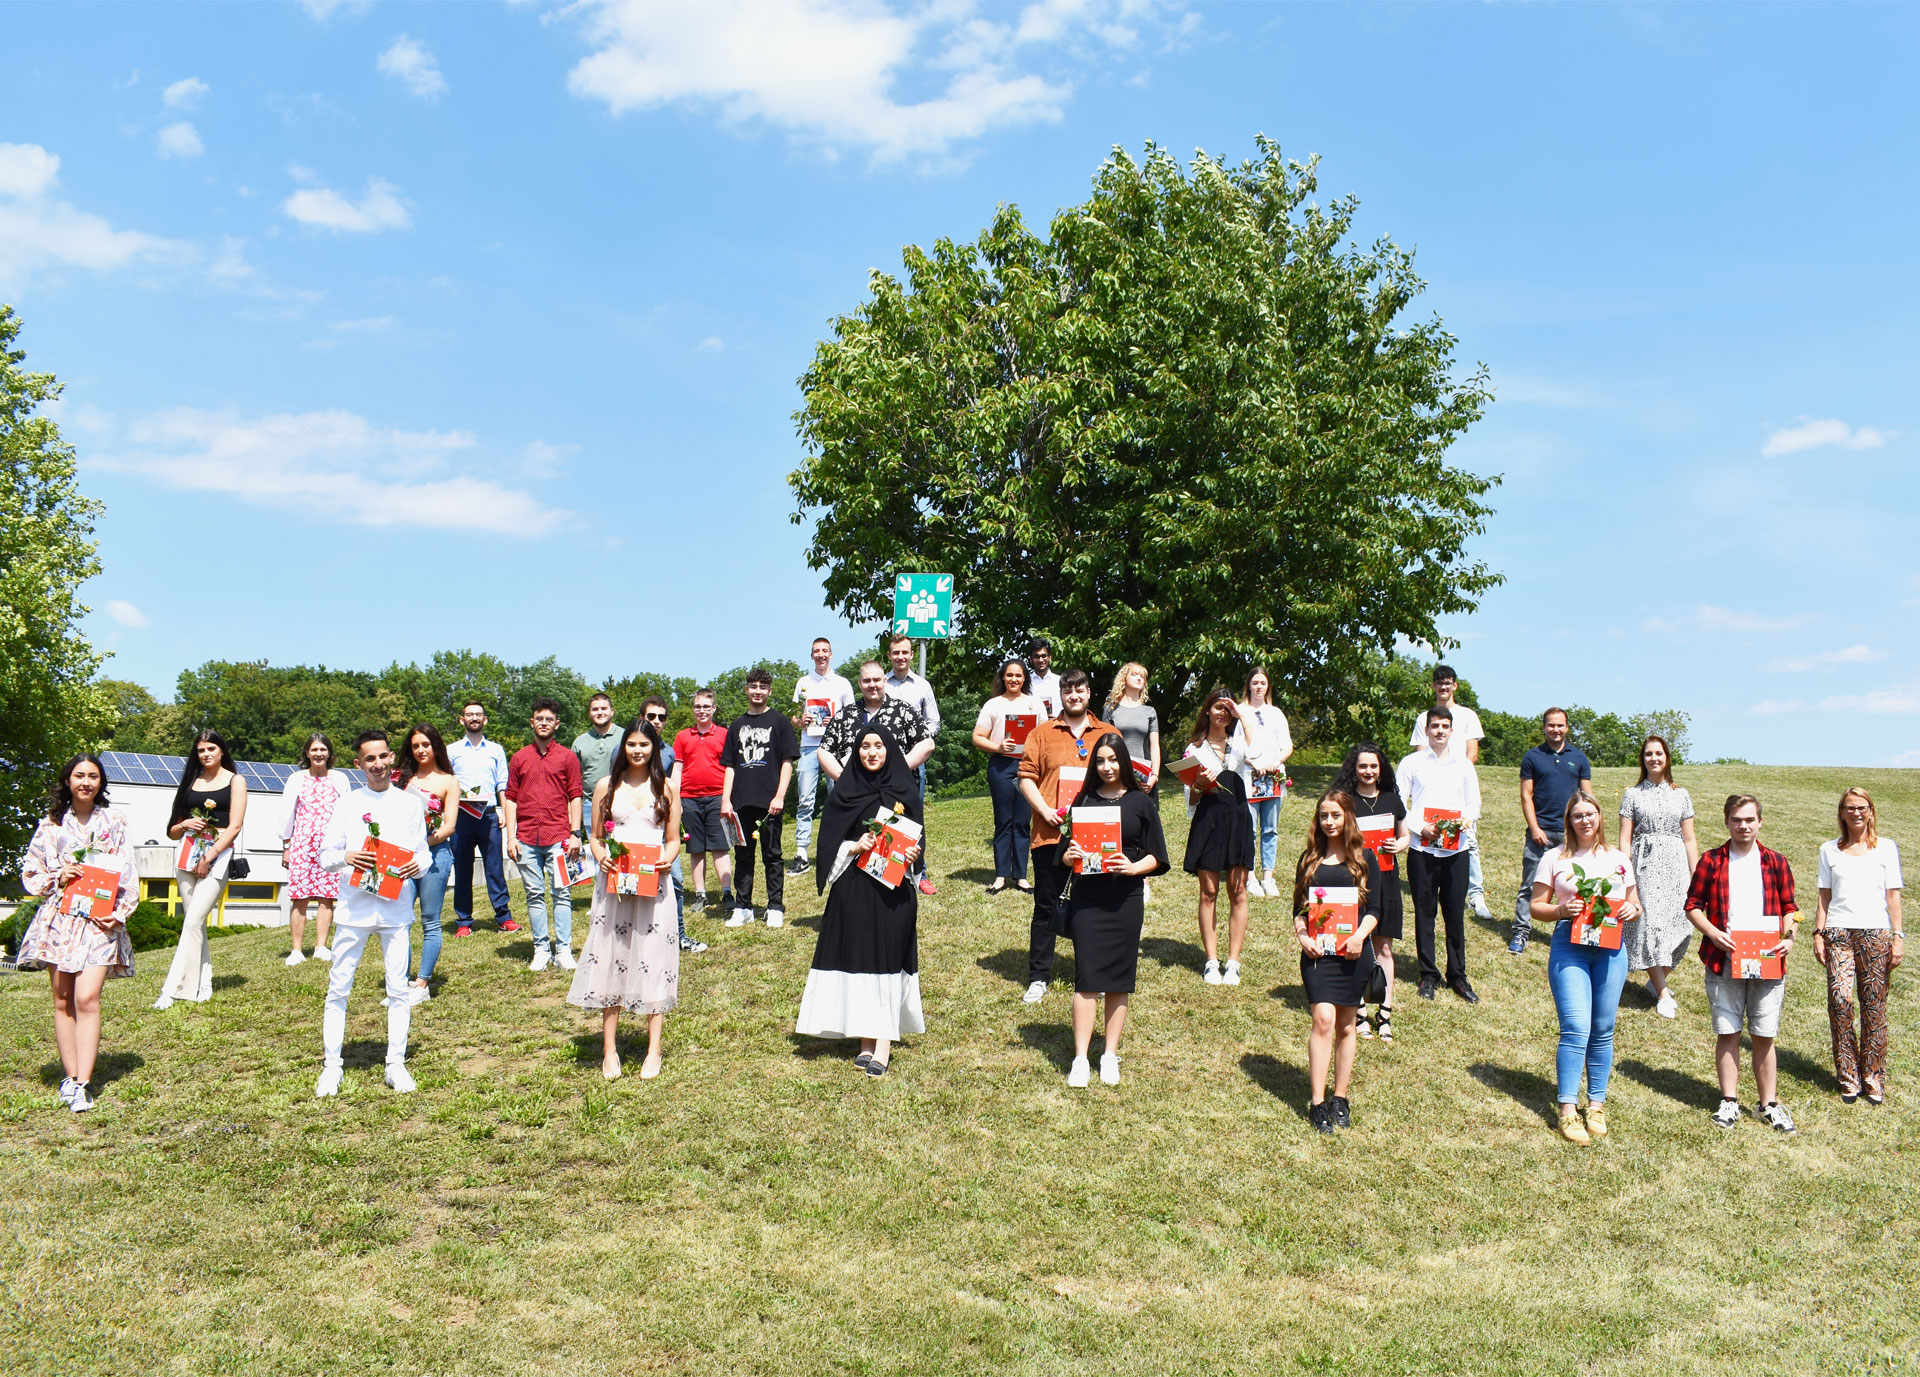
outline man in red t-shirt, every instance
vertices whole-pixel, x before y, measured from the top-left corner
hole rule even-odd
[[[734,906],[729,848],[721,818],[721,800],[726,772],[720,760],[727,738],[727,729],[715,723],[715,696],[710,689],[700,689],[693,698],[694,726],[678,732],[673,743],[674,761],[672,780],[681,798],[682,818],[692,870],[687,906],[696,912],[707,908],[705,862],[710,854],[722,891],[718,908],[729,912]]]
[[[571,903],[569,886],[556,878],[553,866],[556,855],[576,856],[583,794],[582,773],[577,755],[554,739],[559,726],[558,704],[549,697],[535,698],[530,722],[535,740],[509,757],[503,823],[506,856],[518,866],[527,903],[534,947],[531,970],[544,970],[551,960],[567,971],[576,968],[571,945]],[[553,888],[553,938],[549,943],[547,919],[547,889]]]

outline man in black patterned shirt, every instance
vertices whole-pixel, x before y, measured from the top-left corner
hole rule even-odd
[[[819,749],[820,766],[830,779],[838,780],[853,754],[860,732],[868,722],[877,721],[888,730],[904,751],[908,765],[917,769],[933,752],[935,741],[920,713],[912,706],[886,693],[886,669],[875,660],[862,664],[859,674],[860,701],[852,708],[839,712],[830,722]]]

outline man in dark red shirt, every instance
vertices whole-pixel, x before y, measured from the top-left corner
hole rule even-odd
[[[691,867],[691,887],[687,897],[689,909],[699,913],[707,908],[705,862],[710,855],[722,890],[719,908],[729,912],[734,906],[729,847],[720,815],[725,771],[720,759],[729,733],[715,722],[715,696],[711,689],[700,689],[693,698],[694,727],[682,729],[673,740],[674,763],[672,780],[679,793]]]
[[[559,724],[558,704],[549,697],[535,699],[530,723],[535,740],[509,758],[504,814],[506,856],[518,866],[527,903],[534,944],[532,971],[544,970],[552,959],[565,971],[576,968],[571,946],[571,906],[569,886],[555,878],[553,867],[555,856],[577,857],[583,790],[579,757],[555,739]],[[547,918],[547,886],[553,889],[553,939],[549,941]]]

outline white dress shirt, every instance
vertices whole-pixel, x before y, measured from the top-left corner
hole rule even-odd
[[[1425,824],[1425,809],[1429,807],[1458,812],[1463,822],[1472,825],[1481,814],[1481,799],[1476,770],[1463,753],[1438,756],[1428,747],[1403,758],[1396,770],[1396,784],[1407,809],[1409,829],[1414,848],[1439,857],[1467,855],[1466,839],[1452,852],[1442,847],[1437,836],[1433,844],[1422,843],[1419,836]]]
[[[390,784],[384,791],[362,786],[349,792],[336,807],[323,838],[319,857],[321,868],[340,875],[349,870],[348,852],[362,850],[369,833],[367,817],[379,824],[379,839],[410,851],[423,873],[433,862],[428,844],[424,805],[417,793]],[[341,885],[334,924],[340,927],[375,928],[405,927],[411,925],[413,888],[409,881],[398,898],[385,899],[359,888],[348,879]]]
[[[1049,719],[1062,715],[1062,705],[1059,673],[1050,670],[1043,673],[1030,671],[1029,692],[1040,700],[1043,714]]]
[[[940,716],[933,688],[927,679],[912,671],[907,671],[904,675],[888,674],[885,680],[885,691],[888,696],[896,698],[915,708],[920,714],[930,734],[937,735],[940,727]]]

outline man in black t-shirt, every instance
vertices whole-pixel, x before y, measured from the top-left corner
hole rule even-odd
[[[763,667],[749,672],[745,686],[750,710],[731,721],[720,759],[725,771],[721,799],[721,814],[732,821],[739,839],[734,848],[736,908],[725,924],[732,928],[752,923],[754,875],[753,832],[758,829],[767,876],[768,902],[764,918],[771,929],[784,924],[782,844],[784,798],[799,754],[799,740],[789,719],[769,707],[773,676]]]

